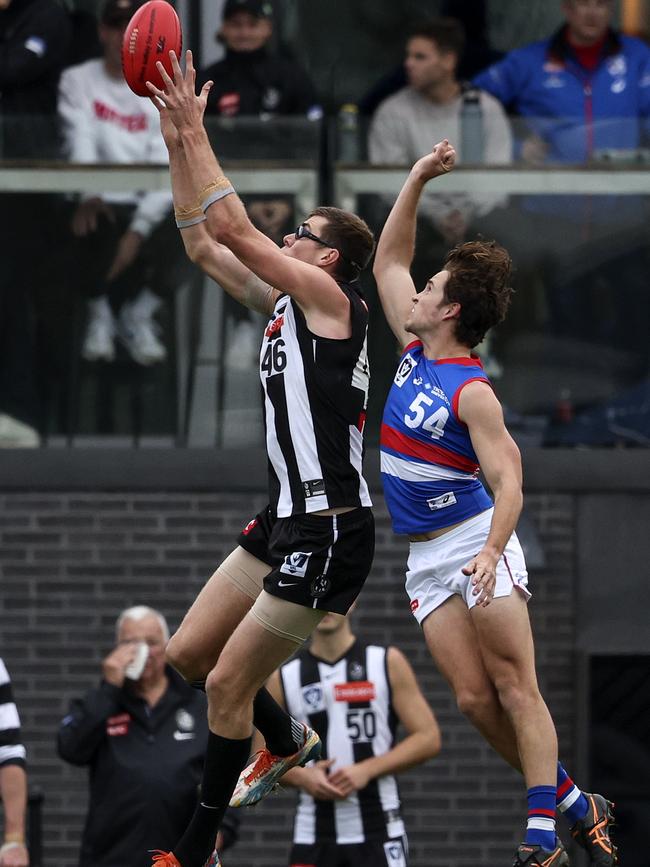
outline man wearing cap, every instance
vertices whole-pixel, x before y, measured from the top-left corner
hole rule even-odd
[[[100,189],[86,192],[75,206],[70,222],[72,234],[77,240],[75,272],[79,274],[79,290],[87,301],[88,315],[80,353],[88,361],[113,362],[116,353],[115,340],[120,339],[134,362],[146,366],[164,361],[166,354],[154,316],[168,287],[164,276],[171,268],[170,259],[178,249],[164,234],[171,224],[164,219],[170,214],[171,196],[165,191],[138,192],[130,191],[107,193]],[[140,4],[137,0],[106,0],[100,13],[99,34],[103,55],[65,70],[60,80],[58,109],[62,120],[67,157],[74,163],[167,164],[167,153],[160,133],[157,112],[149,100],[136,96],[127,85],[122,72],[121,49],[123,34],[129,20]]]
[[[320,116],[315,90],[304,70],[298,67],[292,59],[272,51],[270,44],[273,33],[273,8],[269,0],[226,0],[223,11],[223,21],[215,37],[225,48],[225,58],[200,72],[198,76],[200,86],[209,79],[215,83],[208,97],[206,116],[218,115],[227,117],[289,115],[314,113]]]

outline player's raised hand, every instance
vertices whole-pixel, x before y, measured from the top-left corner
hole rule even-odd
[[[416,162],[412,171],[427,180],[431,179],[450,172],[454,168],[456,157],[456,151],[446,138],[433,147],[431,153],[426,155]]]
[[[156,65],[163,82],[164,90],[147,81],[147,87],[152,96],[152,100],[161,113],[166,112],[165,122],[169,119],[179,132],[185,129],[195,128],[202,125],[208,95],[213,83],[208,80],[197,96],[195,91],[196,83],[196,72],[193,64],[192,51],[188,50],[185,55],[186,63],[184,73],[181,68],[174,50],[169,53],[173,76],[169,75],[159,60]],[[162,133],[171,136],[170,131],[165,127]]]

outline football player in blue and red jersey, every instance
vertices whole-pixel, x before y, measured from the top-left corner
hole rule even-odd
[[[471,241],[450,251],[440,272],[431,277],[423,291],[417,294],[409,271],[414,254],[417,205],[426,182],[453,169],[456,152],[446,139],[414,164],[386,223],[377,250],[374,272],[385,315],[403,350],[385,408],[381,433],[381,465],[385,496],[395,531],[410,537],[406,584],[412,612],[421,625],[431,655],[456,695],[458,705],[494,749],[525,776],[529,808],[525,840],[518,848],[513,867],[559,867],[570,862],[555,829],[556,807],[567,814],[575,840],[589,852],[590,863],[608,867],[616,863],[616,851],[609,837],[613,806],[600,795],[584,794],[559,765],[555,726],[538,688],[527,602],[530,597],[525,561],[515,530],[522,505],[522,476],[520,452],[504,424],[502,408],[477,357],[471,352],[489,329],[502,321],[509,306],[511,262],[508,252],[493,241]],[[493,493],[493,502],[477,476],[480,467]]]

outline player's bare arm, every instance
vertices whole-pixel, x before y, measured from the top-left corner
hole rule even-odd
[[[237,301],[253,310],[270,315],[279,293],[255,275],[251,270],[241,263],[229,249],[212,238],[207,231],[203,221],[179,229],[187,256]],[[170,118],[168,110],[152,98],[159,109],[161,132],[169,154],[170,173],[174,208],[177,213],[190,213],[196,197],[180,135]]]
[[[483,548],[462,570],[468,575],[472,575],[473,593],[478,596],[477,605],[486,606],[492,599],[496,578],[496,566],[516,526],[522,507],[522,472],[520,451],[505,426],[501,405],[489,386],[481,382],[468,383],[461,393],[459,401],[459,418],[467,425],[472,443],[485,478],[494,495],[494,510],[489,535]]]
[[[455,150],[446,139],[434,146],[432,152],[416,162],[408,176],[383,228],[376,252],[373,270],[382,306],[389,325],[402,347],[408,344],[414,337],[403,328],[413,305],[412,300],[416,290],[410,272],[415,250],[417,208],[421,194],[427,182],[452,170],[455,162]]]
[[[344,337],[349,335],[349,302],[333,278],[321,268],[283,255],[275,243],[253,226],[240,199],[233,191],[211,203],[206,212],[208,234],[232,251],[239,261],[254,272],[263,282],[291,295],[305,312],[309,320],[311,313],[330,319],[341,333],[327,334],[323,336]],[[230,188],[218,160],[211,147],[203,122],[203,116],[211,82],[206,83],[199,94],[195,93],[195,74],[190,51],[186,55],[186,70],[184,75],[174,53],[170,52],[174,75],[173,80],[159,63],[158,68],[166,88],[162,91],[149,83],[149,92],[167,109],[169,117],[179,133],[196,198],[203,199],[205,191],[222,192]],[[324,247],[321,254],[325,263],[328,256],[332,263],[339,254],[336,250]]]
[[[387,653],[388,676],[392,692],[392,704],[399,720],[407,733],[406,737],[386,753],[340,769],[330,776],[331,782],[340,788],[346,796],[364,787],[373,779],[389,774],[394,774],[423,763],[438,754],[441,744],[440,730],[434,715],[422,693],[411,666],[402,652],[394,647],[389,647]]]

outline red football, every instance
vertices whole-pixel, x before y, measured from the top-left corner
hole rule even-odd
[[[180,60],[182,44],[182,33],[179,19],[174,9],[167,0],[148,0],[134,14],[125,29],[122,46],[122,66],[125,79],[132,91],[141,96],[151,96],[145,84],[149,81],[159,88],[163,89],[163,83],[156,66],[156,61],[161,61],[166,70],[172,75],[169,51],[173,49]]]

